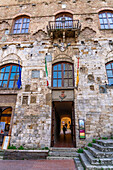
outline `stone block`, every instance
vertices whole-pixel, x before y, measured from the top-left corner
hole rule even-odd
[[[94,91],[94,85],[90,85],[90,90]]]
[[[29,92],[30,90],[30,85],[28,84],[26,85],[25,86],[25,92]]]
[[[94,82],[94,75],[93,74],[89,74],[88,77],[88,82]]]
[[[107,93],[107,90],[105,85],[99,85],[99,92],[102,93]]]
[[[23,96],[22,104],[27,105],[28,105],[28,96]]]
[[[31,77],[34,78],[40,78],[40,70],[32,70],[32,74]]]
[[[30,104],[31,103],[36,103],[36,96],[31,96]]]

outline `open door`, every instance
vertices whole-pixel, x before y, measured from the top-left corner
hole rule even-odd
[[[74,105],[74,101],[72,104],[72,138],[74,147],[76,147],[76,137],[75,124],[75,118]]]
[[[12,109],[11,107],[7,107],[1,110],[0,119],[0,145],[2,145],[4,137],[9,135],[10,130],[11,126],[10,128],[11,121]]]
[[[51,145],[53,148],[54,144],[54,125],[55,121],[54,123],[55,119],[55,111],[54,102],[52,102],[52,119],[51,132]]]
[[[76,147],[76,143],[75,126],[75,122],[74,107],[74,103],[70,101],[65,101],[67,102],[53,102],[52,107],[52,117],[51,134],[51,146],[58,147]],[[64,135],[63,126],[65,126],[67,125],[66,131]]]

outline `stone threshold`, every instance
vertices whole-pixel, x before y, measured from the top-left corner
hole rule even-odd
[[[35,160],[42,159],[46,159],[47,155],[48,157],[49,150],[12,150],[8,149],[10,150],[3,150],[4,154],[3,155],[3,159],[6,160]]]
[[[16,150],[10,149],[5,150],[1,149],[2,151],[13,152],[11,151],[16,152],[35,152],[38,153],[36,152],[44,153],[42,152],[48,153],[50,151],[48,150],[22,150],[14,149]]]

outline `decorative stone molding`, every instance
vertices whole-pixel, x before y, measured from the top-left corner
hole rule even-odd
[[[60,10],[54,13],[55,16],[61,13],[69,13],[73,15],[75,13],[73,11],[69,10]]]
[[[98,13],[102,11],[108,10],[113,11],[113,8],[108,7],[104,7],[102,8],[97,10],[97,14]]]
[[[107,54],[105,59],[105,63],[109,62],[113,60],[113,50],[111,51]]]
[[[52,64],[63,61],[65,61],[73,63],[73,61],[71,57],[65,54],[59,54],[58,56],[54,57],[54,60],[53,58]]]
[[[22,64],[22,60],[21,59],[17,54],[12,53],[10,54],[9,54],[1,59],[0,65],[11,63],[19,64],[18,63],[18,59],[20,62],[20,64]]]
[[[13,18],[14,19],[20,16],[24,16],[23,15],[31,17],[31,14],[29,13],[21,13],[14,15]]]

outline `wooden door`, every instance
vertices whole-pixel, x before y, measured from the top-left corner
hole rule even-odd
[[[52,120],[51,127],[51,147],[55,146],[54,145],[54,130],[55,116],[55,110],[54,101],[52,104],[52,117],[51,122]]]
[[[74,102],[72,102],[72,138],[74,147],[76,147],[76,137],[75,124],[75,115],[74,106]]]

